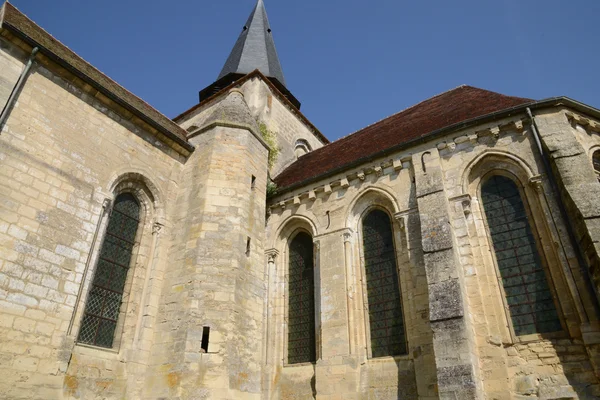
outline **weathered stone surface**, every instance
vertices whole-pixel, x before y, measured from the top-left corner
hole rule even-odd
[[[582,146],[570,132],[559,131],[554,133],[546,134],[542,129],[541,137],[543,138],[543,142],[551,155],[551,157],[555,159],[574,156],[584,154],[584,150]]]
[[[589,158],[583,155],[561,158],[553,160],[559,175],[558,178],[562,184],[568,187],[574,186],[576,187],[582,184],[591,184],[597,182],[596,176],[592,168]],[[592,193],[598,191],[591,188]]]
[[[532,375],[528,375],[526,376],[522,376],[516,377],[514,382],[515,386],[515,393],[523,395],[536,395],[538,391],[539,383],[536,377]]]
[[[457,260],[455,259],[453,250],[450,249],[444,250],[433,253],[424,253],[424,263],[428,281],[430,284],[453,280],[458,278],[457,264]]]
[[[204,121],[203,125],[199,127],[202,130],[216,123],[229,124],[233,126],[246,127],[253,130],[255,133],[259,133],[259,128],[255,118],[252,115],[244,99],[243,93],[238,89],[234,89],[221,101],[212,109],[210,114]]]
[[[435,283],[429,285],[430,319],[432,321],[436,321],[460,317],[464,315],[461,291],[460,290],[460,286],[457,279],[452,279],[452,280]]]
[[[297,157],[296,140],[314,149],[322,145],[310,127],[259,78],[247,81],[235,92],[213,99],[178,121],[191,132],[211,126],[191,140],[196,149],[190,156],[90,87],[48,61],[39,59],[0,137],[0,398],[207,399],[359,399],[595,398],[599,395],[600,336],[596,320],[581,326],[581,321],[593,315],[588,296],[579,296],[587,290],[564,230],[564,222],[573,222],[594,272],[600,270],[600,211],[594,200],[600,197],[600,190],[588,153],[600,145],[600,136],[579,126],[574,130],[561,110],[550,110],[540,117],[540,129],[553,158],[573,221],[562,221],[551,194],[527,185],[530,176],[543,175],[530,133],[522,131],[518,115],[464,130],[413,149],[395,153],[266,201],[267,151],[256,135],[261,122],[275,136],[281,155],[270,172],[273,177]],[[536,334],[513,339],[502,289],[479,195],[481,177],[498,172],[517,179],[532,217],[541,255],[547,263],[566,327],[559,340]],[[139,196],[144,210],[117,325],[114,350],[75,344],[107,222],[103,201],[127,190]],[[376,303],[367,291],[361,218],[373,208],[385,210],[391,219],[407,346],[405,354],[376,358],[369,357],[369,306]],[[311,233],[315,244],[315,311],[318,361],[288,366],[286,349],[289,338],[289,238],[300,230]],[[0,102],[6,99],[28,54],[3,35],[0,41]],[[481,164],[492,151],[494,161],[483,168]],[[210,328],[208,347],[203,343],[205,328]]]
[[[584,219],[600,218],[600,204],[596,199],[600,198],[600,188],[597,182],[592,183],[581,183],[577,185],[571,185],[568,190],[568,193],[572,202],[576,205],[579,212]]]
[[[441,168],[438,166],[430,166],[426,172],[422,172],[418,173],[418,178],[420,178],[416,180],[416,197],[419,198],[432,194],[440,192],[443,190],[443,178]]]
[[[440,385],[444,387],[444,391],[452,391],[469,389],[473,389],[475,386],[473,371],[471,365],[454,365],[456,366],[438,368],[438,381]]]
[[[452,232],[448,215],[446,199],[442,192],[425,196],[419,199],[419,209],[424,211],[420,213],[421,221],[421,233],[423,244],[423,251],[426,253],[435,252],[449,249],[453,247]]]

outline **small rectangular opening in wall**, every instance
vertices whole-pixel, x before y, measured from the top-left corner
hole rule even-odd
[[[251,238],[249,237],[247,237],[246,248],[246,256],[250,256],[251,240]]]
[[[256,178],[253,174],[251,178],[251,190],[254,190],[256,186]]]
[[[202,349],[204,353],[207,353],[208,352],[209,340],[210,331],[210,327],[203,327],[203,330],[201,344],[201,349]]]

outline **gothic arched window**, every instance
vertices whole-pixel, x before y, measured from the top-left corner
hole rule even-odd
[[[544,333],[558,331],[562,329],[556,308],[527,214],[519,189],[512,179],[495,174],[482,185],[482,200],[501,278],[514,331],[517,336],[536,333]]]
[[[85,307],[83,319],[78,338],[79,342],[107,348],[112,347],[127,276],[131,261],[134,244],[140,220],[140,205],[136,198],[130,193],[125,193],[117,196],[109,219],[105,238],[100,251],[99,258]]]
[[[300,232],[294,237],[289,246],[289,285],[288,308],[288,364],[312,362],[316,361],[315,307],[314,267],[313,258],[313,238],[305,232]]]
[[[380,210],[373,210],[366,215],[362,221],[363,229],[364,258],[366,279],[371,347],[371,356],[376,357],[400,355],[407,352],[402,306],[391,222],[388,214]]]

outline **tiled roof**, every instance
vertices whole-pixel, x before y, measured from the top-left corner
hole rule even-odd
[[[193,146],[188,143],[185,130],[138,97],[128,91],[98,70],[33,22],[10,3],[5,2],[3,6],[4,15],[0,14],[0,23],[3,28],[9,27],[24,36],[24,40],[33,46],[40,46],[43,54],[52,57],[63,64],[97,89],[146,122],[189,151],[193,150]]]
[[[426,136],[441,129],[480,117],[534,101],[530,99],[507,96],[493,92],[468,86],[461,86],[433,97],[361,130],[302,156],[276,177],[275,182],[282,189],[287,188],[343,168],[363,159],[366,161],[370,156],[374,156],[388,149]]]

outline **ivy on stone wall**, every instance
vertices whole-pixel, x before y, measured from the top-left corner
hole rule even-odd
[[[266,197],[268,198],[272,197],[276,195],[278,190],[277,184],[274,182],[269,178],[268,177],[267,186],[267,190]]]
[[[259,122],[259,127],[263,140],[266,142],[270,149],[268,159],[268,166],[269,170],[274,166],[280,153],[280,149],[277,142],[277,135],[272,131],[268,129],[265,123]]]

